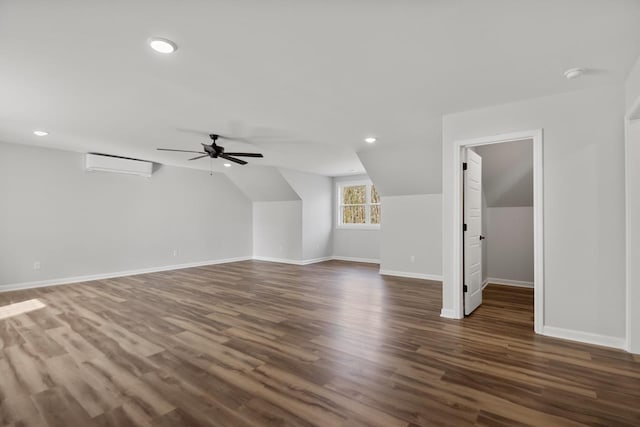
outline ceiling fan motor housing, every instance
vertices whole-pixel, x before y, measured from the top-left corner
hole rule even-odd
[[[209,136],[213,143],[209,146],[205,146],[205,150],[209,153],[212,158],[217,158],[220,154],[224,153],[224,147],[220,146],[217,145],[217,140],[219,136],[216,134],[210,134]]]

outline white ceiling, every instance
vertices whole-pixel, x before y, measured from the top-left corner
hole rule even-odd
[[[189,1],[148,0],[128,1],[43,1],[0,0],[0,140],[142,158],[168,164],[209,169],[208,159],[187,163],[188,155],[156,152],[155,147],[196,149],[209,132],[245,137],[256,144],[227,143],[227,150],[261,150],[266,158],[251,162],[329,175],[339,175],[365,171],[356,153],[364,148],[363,137],[376,134],[379,140],[371,150],[389,150],[415,144],[441,144],[430,138],[431,123],[445,113],[621,81],[640,52],[640,2],[636,0],[430,0],[364,1],[325,0],[271,1],[265,0]],[[150,50],[146,40],[152,36],[168,37],[180,46],[174,55],[162,56]],[[596,70],[580,80],[568,81],[561,75],[565,69],[580,66]],[[43,128],[52,134],[39,140],[30,131]]]

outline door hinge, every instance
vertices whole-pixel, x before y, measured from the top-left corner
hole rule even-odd
[[[465,224],[467,223],[463,224],[463,232],[466,232],[467,230],[467,224]]]
[[[467,170],[468,166],[467,167],[467,162],[463,162],[462,167],[463,171],[466,170]]]
[[[468,288],[466,284],[464,285],[463,286],[463,292],[468,292]]]

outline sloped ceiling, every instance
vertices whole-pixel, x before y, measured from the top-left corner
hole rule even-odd
[[[299,196],[303,200],[308,200],[320,197],[324,197],[324,192],[331,192],[333,188],[332,185],[333,182],[331,178],[325,176],[286,169],[280,169],[279,171],[284,178]]]
[[[426,139],[420,142],[390,144],[384,145],[384,141],[379,146],[359,151],[358,155],[368,175],[382,196],[392,196],[418,194],[436,194],[442,192],[442,161],[441,120],[430,122]]]
[[[442,164],[441,149],[441,144],[435,144],[425,145],[408,145],[368,151],[357,153],[367,173],[382,196],[390,196],[420,194],[433,194],[442,192],[441,177]]]
[[[300,197],[290,185],[277,168],[266,166],[250,166],[234,167],[225,172],[234,184],[238,186],[243,193],[253,201],[285,201],[300,200]]]
[[[482,157],[483,177],[483,189],[488,207],[516,207],[533,206],[533,145],[531,140],[503,143],[477,147],[475,151]]]

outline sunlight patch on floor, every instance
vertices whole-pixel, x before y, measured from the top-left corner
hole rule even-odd
[[[39,299],[33,299],[16,303],[15,303],[0,307],[0,320],[4,319],[39,309],[46,307]]]

